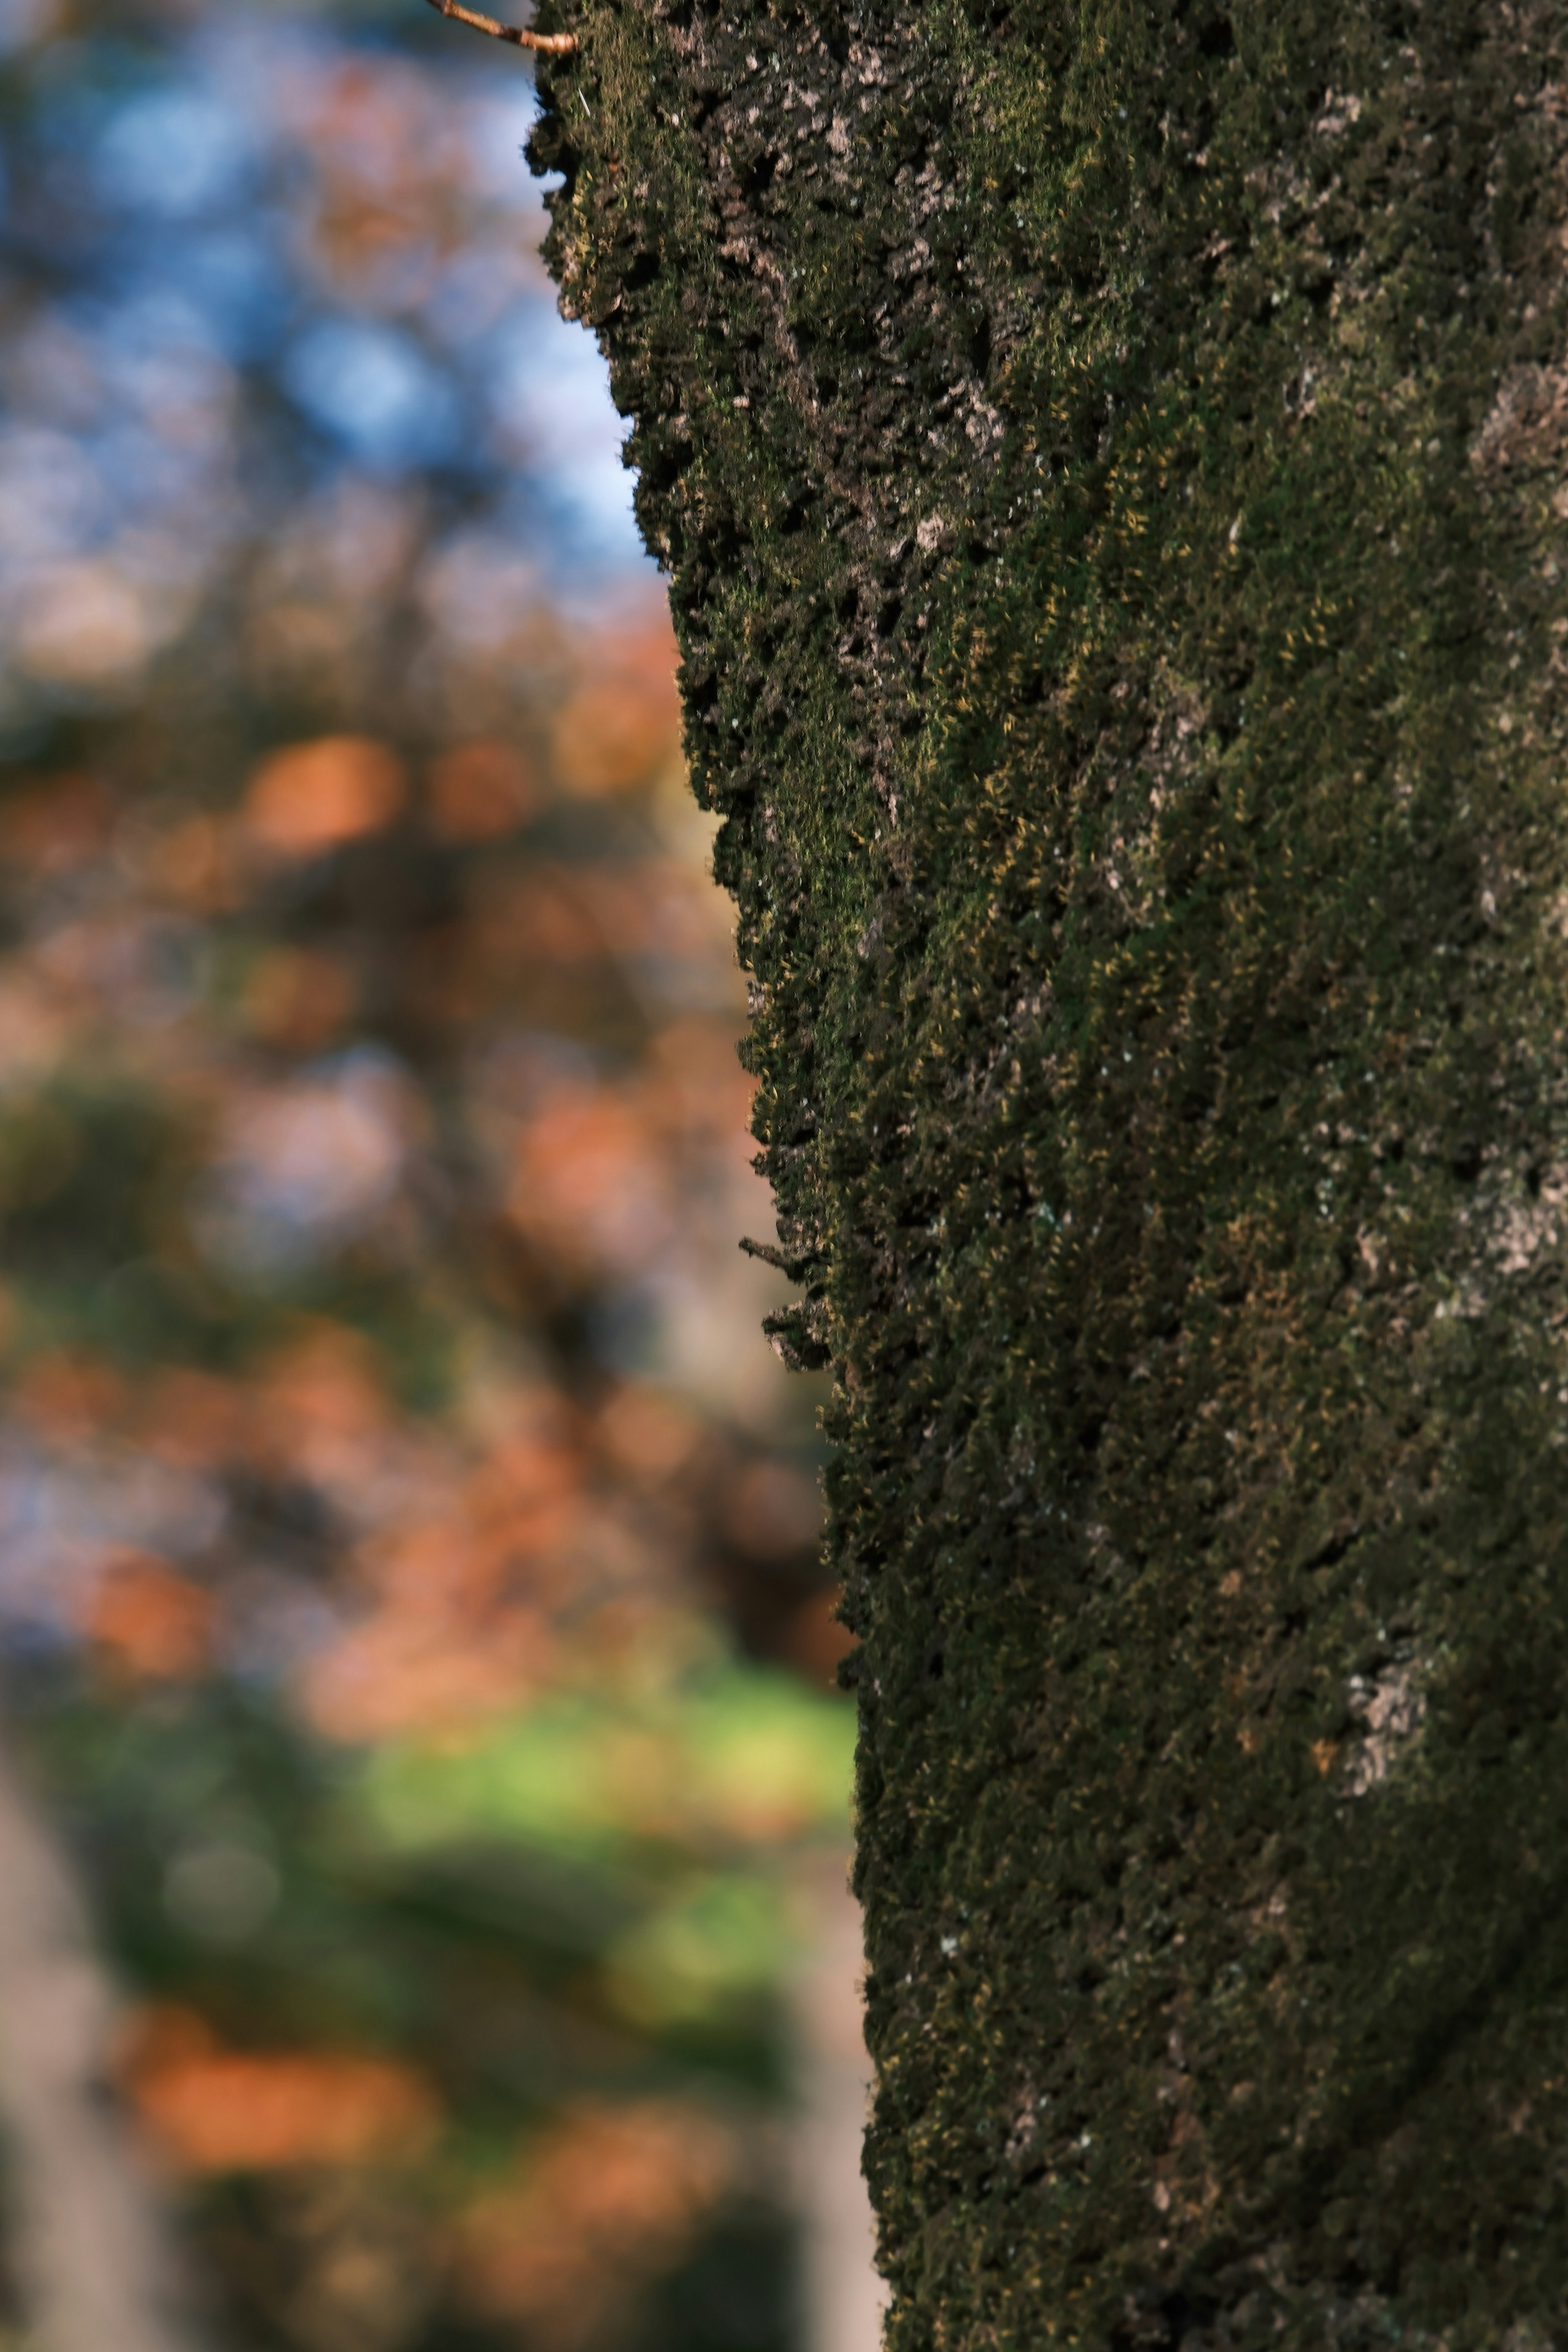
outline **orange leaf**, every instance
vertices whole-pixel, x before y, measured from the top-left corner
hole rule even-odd
[[[127,1551],[114,1558],[101,1574],[89,1603],[85,1629],[89,1638],[117,1668],[138,1680],[181,1680],[199,1674],[210,1661],[216,1611],[210,1595],[153,1555]]]
[[[223,2050],[199,2017],[177,2011],[151,2012],[132,2044],[126,2070],[132,2104],[167,2156],[183,2170],[207,2174],[396,2161],[421,2152],[439,2127],[439,2107],[431,2089],[413,2069],[393,2061],[328,2052],[247,2053]]]
[[[402,806],[405,787],[403,765],[387,747],[368,738],[344,735],[325,737],[282,750],[262,762],[252,777],[245,800],[245,823],[253,839],[262,847],[283,858],[312,857],[384,826]]]

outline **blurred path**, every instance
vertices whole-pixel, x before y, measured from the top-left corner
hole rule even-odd
[[[107,2085],[116,2008],[92,1946],[84,1906],[56,1843],[18,1783],[11,1760],[0,1748],[0,2120],[12,2186],[16,2268],[29,2309],[28,2352],[196,2352],[198,2335],[182,2311],[178,2265],[154,2190]]]
[[[874,2231],[860,2160],[871,2074],[862,2032],[863,1949],[860,1909],[847,1889],[845,1855],[814,1856],[805,1889],[817,1924],[810,1954],[796,1980],[795,2010],[801,2100],[797,2158],[797,2200],[804,2224],[805,2303],[803,2352],[879,2352],[886,2291],[874,2268]]]

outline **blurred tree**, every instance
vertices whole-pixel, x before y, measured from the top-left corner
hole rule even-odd
[[[189,2289],[154,2191],[128,2144],[122,2118],[102,2095],[112,2062],[113,1999],[98,1962],[79,1898],[46,1827],[17,1781],[7,1758],[0,1757],[0,1878],[6,1895],[0,1915],[0,2116],[9,2159],[12,2262],[33,2339],[50,2352],[94,2352],[110,2344],[128,2352],[187,2352],[199,2339],[189,2306]]]
[[[861,1701],[860,1833],[880,2104],[870,2144],[895,2347],[1544,2347],[1568,2326],[1568,1987],[1559,1921],[1568,1786],[1563,1486],[1567,841],[1561,817],[1568,442],[1568,117],[1563,10],[1461,0],[981,6],[567,4],[541,13],[580,47],[540,70],[550,101],[532,152],[561,175],[548,253],[570,310],[599,328],[639,469],[642,527],[670,572],[693,770],[754,980],[758,1128],[779,1201],[779,1261],[804,1290],[776,1328],[795,1359],[837,1370],[831,1493]]]
[[[114,2067],[202,2256],[221,2340],[290,2352],[769,2352],[796,2340],[788,2007],[809,1879],[844,1839],[850,1737],[822,1570],[814,1418],[754,1333],[777,1288],[734,1249],[756,1216],[732,940],[682,778],[668,617],[631,526],[618,433],[589,339],[561,322],[536,256],[543,213],[518,151],[535,110],[524,68],[384,7],[285,11],[10,0],[0,11],[6,200],[0,265],[0,1630],[8,1720],[74,1843],[127,2003]]]

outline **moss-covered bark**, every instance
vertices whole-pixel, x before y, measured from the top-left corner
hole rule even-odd
[[[579,55],[547,66],[537,161],[563,172],[549,252],[568,307],[599,330],[634,436],[643,526],[670,573],[696,790],[724,819],[717,856],[755,980],[759,1132],[801,1301],[780,1344],[837,1372],[831,1495],[863,1716],[859,1834],[879,2097],[869,2147],[896,2347],[1545,2347],[1568,2340],[1568,822],[1563,802],[1568,515],[1568,10],[1527,0],[564,0]]]

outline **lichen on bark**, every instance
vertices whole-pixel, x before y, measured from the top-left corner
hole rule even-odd
[[[868,2148],[894,2347],[1542,2347],[1568,2337],[1568,829],[1563,810],[1568,488],[1568,19],[1560,6],[1460,0],[818,1],[565,0],[579,54],[542,67],[535,161],[561,174],[547,253],[567,309],[598,331],[631,435],[642,528],[670,577],[691,765],[754,984],[757,1131],[799,1300],[774,1334],[793,1359],[834,1366],[830,1500],[862,1717],[858,1828],[879,2097]]]

